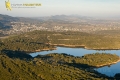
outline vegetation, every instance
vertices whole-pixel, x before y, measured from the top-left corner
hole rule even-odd
[[[7,52],[12,54],[11,55],[13,56],[11,56],[5,53],[8,51],[2,51],[0,55],[0,74],[1,80],[27,80],[25,79],[34,80],[54,80],[52,79],[59,80],[88,80],[86,79],[93,80],[106,80],[110,79],[112,80],[114,78],[108,77],[99,73],[95,71],[88,65],[89,67],[86,68],[79,65],[82,65],[82,63],[79,63],[86,55],[82,58],[83,57],[77,57],[77,58],[70,55],[64,54],[58,54],[56,53],[54,54],[40,55],[34,58],[30,57],[31,56],[26,56],[26,55],[28,55],[21,52],[15,51],[11,51]],[[22,53],[18,55],[25,55],[26,57],[22,58],[20,58],[17,56],[15,54],[16,53]],[[95,54],[100,56],[104,55],[107,56],[111,56],[111,54]],[[92,54],[88,55],[87,56],[91,57]],[[113,58],[117,56],[112,55]],[[88,58],[87,60],[89,61]],[[77,61],[78,59],[78,63]]]
[[[105,35],[101,35],[91,34],[79,32],[64,32],[62,33],[60,34],[62,35],[54,35],[50,36],[51,42],[51,44],[56,44],[60,45],[61,44],[65,44],[62,46],[69,45],[67,46],[71,45],[80,46],[80,45],[83,46],[84,44],[85,48],[92,49],[120,49],[120,45],[118,44],[120,44],[120,40],[117,34],[117,36],[113,35],[115,36]]]
[[[66,63],[75,65],[76,64],[80,65],[80,63],[82,67],[83,65],[83,68],[90,67],[99,67],[112,64],[114,62],[115,62],[119,61],[120,57],[115,54],[103,53],[99,53],[87,54],[81,57],[73,57],[75,56],[64,54],[66,53],[59,54],[55,53],[57,54],[48,54],[44,56],[42,55],[38,55],[37,58],[43,58],[47,56],[48,57],[49,55],[50,60],[47,60],[48,63],[54,62],[61,63]]]
[[[94,67],[104,66],[105,65],[109,65],[113,63],[113,62],[117,62],[119,59],[119,57],[117,55],[113,54],[109,54],[103,53],[99,54],[99,53],[90,54],[79,57],[75,57],[71,55],[63,54],[65,53],[60,54],[54,53],[56,54],[38,55],[37,57],[33,58],[29,55],[25,53],[28,52],[32,52],[44,50],[55,49],[55,45],[70,46],[85,46],[86,48],[99,49],[116,49],[120,48],[120,40],[117,36],[113,36],[99,35],[85,33],[79,32],[58,32],[40,31],[35,31],[27,33],[15,36],[11,36],[8,38],[0,39],[0,74],[1,80],[28,80],[26,79],[33,80],[54,80],[52,79],[59,80],[104,80],[113,79],[113,78],[106,76],[97,72],[98,71],[93,70]]]
[[[83,46],[88,49],[120,49],[120,39],[119,35],[114,36],[100,35],[91,34],[80,32],[57,32],[41,31],[32,31],[34,32],[25,33],[20,35],[14,36],[8,37],[10,38],[2,39],[0,41],[0,50],[8,49],[9,50],[17,50],[21,51],[32,52],[44,50],[55,49],[54,45],[55,46],[60,45],[60,46],[77,47]]]
[[[3,49],[9,50],[13,50],[22,51],[31,52],[40,51],[44,49],[54,49],[54,46],[52,46],[48,44],[48,40],[46,36],[46,35],[41,34],[37,34],[33,33],[29,35],[29,33],[27,34],[25,34],[17,36],[12,36],[8,38],[4,39],[3,38],[0,42],[0,47],[1,45],[0,50],[5,50]]]

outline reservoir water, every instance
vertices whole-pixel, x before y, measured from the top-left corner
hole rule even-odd
[[[90,54],[98,52],[101,53],[107,53],[116,54],[120,56],[120,50],[89,50],[82,48],[73,48],[61,47],[57,47],[57,49],[56,50],[46,51],[32,53],[30,54],[33,58],[34,57],[40,54],[41,55],[43,55],[51,53],[64,53],[69,54],[75,56],[82,56],[86,54]],[[99,68],[94,69],[103,74],[109,75],[107,76],[112,76],[113,77],[116,73],[120,73],[120,67],[119,69],[120,63],[119,61],[118,63],[108,66],[106,66]]]

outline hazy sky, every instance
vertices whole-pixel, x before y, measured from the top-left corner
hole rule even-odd
[[[17,16],[30,17],[45,16],[58,15],[64,14],[65,15],[71,15],[75,14],[85,16],[93,16],[98,17],[96,16],[103,17],[105,16],[110,17],[117,17],[119,16],[120,18],[120,0],[10,0],[11,4],[15,4],[32,3],[41,3],[42,5],[41,7],[31,8],[12,8],[12,11],[7,11],[6,7],[5,6],[5,0],[0,0],[0,14],[5,14],[13,16]]]

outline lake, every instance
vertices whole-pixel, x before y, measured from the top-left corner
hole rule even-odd
[[[89,50],[82,48],[75,48],[61,47],[57,47],[57,49],[56,50],[46,51],[32,53],[30,54],[33,58],[34,57],[40,54],[43,55],[51,53],[64,53],[69,54],[75,56],[82,56],[86,54],[97,53],[95,52],[103,53],[107,53],[116,54],[120,56],[120,50]],[[120,62],[117,63],[110,66],[106,66],[99,68],[94,69],[103,74],[109,75],[107,76],[112,76],[113,77],[116,73],[120,73],[120,68],[119,70]]]

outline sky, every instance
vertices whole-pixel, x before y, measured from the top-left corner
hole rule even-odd
[[[41,6],[33,8],[12,8],[12,11],[8,11],[5,6],[5,1],[8,1],[6,0],[0,0],[0,14],[4,14],[17,17],[39,17],[44,16],[61,15],[77,15],[93,17],[120,17],[120,0],[10,0],[11,5],[12,4],[16,4],[31,3],[41,3]]]

